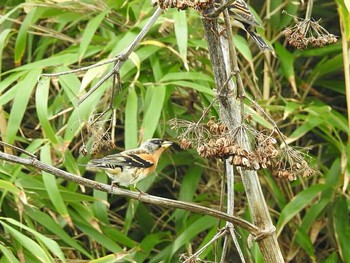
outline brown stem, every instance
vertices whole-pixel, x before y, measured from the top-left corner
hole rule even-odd
[[[13,163],[17,163],[37,168],[40,170],[47,172],[56,176],[81,185],[106,192],[126,197],[148,203],[165,207],[177,209],[182,209],[188,211],[207,215],[230,222],[235,225],[243,228],[255,236],[260,236],[261,231],[258,227],[240,218],[226,214],[226,213],[192,203],[174,200],[145,194],[141,195],[139,193],[111,186],[111,185],[104,184],[78,176],[59,169],[55,167],[45,164],[34,158],[27,159],[0,152],[0,159]]]
[[[229,56],[228,52],[224,55],[223,50],[228,50],[228,47],[222,45],[226,45],[227,41],[220,41],[217,19],[202,19],[208,44],[208,48],[213,70],[216,87],[223,87],[228,75],[227,72],[231,72],[230,63],[224,63],[230,59],[226,57]],[[249,171],[237,168],[241,175],[242,181],[244,185],[253,220],[255,224],[265,229],[272,229],[273,226],[257,175],[256,171]],[[237,105],[237,100],[229,96],[226,88],[219,96],[220,119],[227,125],[230,131],[234,131],[241,123],[241,113],[239,105]],[[265,262],[277,263],[284,262],[282,254],[278,244],[276,235],[273,233],[262,240],[257,240],[258,244],[263,256]],[[244,146],[245,150],[250,148],[248,140],[242,136],[240,136],[242,141],[238,143]],[[237,80],[238,84],[243,86],[238,76]],[[239,72],[237,69],[233,72]]]

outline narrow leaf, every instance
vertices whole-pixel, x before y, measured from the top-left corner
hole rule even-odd
[[[301,192],[291,200],[291,202],[286,205],[283,209],[281,213],[276,227],[277,229],[277,235],[281,235],[280,234],[283,229],[284,225],[285,225],[297,214],[304,208],[312,203],[312,200],[320,194],[320,192],[328,187],[327,185],[315,184],[317,185],[313,185],[306,189]]]
[[[91,42],[92,39],[95,34],[96,31],[107,14],[108,14],[109,10],[106,10],[101,13],[89,21],[85,29],[80,43],[79,50],[79,63],[84,56],[88,47]]]
[[[49,79],[43,79],[38,85],[36,90],[36,94],[35,98],[36,102],[36,108],[39,120],[40,123],[45,137],[49,139],[53,144],[58,144],[57,139],[49,121],[48,110],[48,97],[50,81]]]
[[[46,189],[52,203],[57,210],[60,215],[68,222],[70,222],[70,218],[64,202],[57,185],[56,177],[53,175],[46,172],[42,171],[43,180],[45,185],[45,189]],[[52,163],[51,159],[50,146],[47,144],[41,147],[40,158],[43,163],[51,165]]]
[[[138,100],[137,95],[135,89],[135,87],[131,87],[130,86],[129,91],[127,98],[125,112],[125,149],[129,149],[133,148],[137,146],[138,138],[137,118],[138,104]]]
[[[174,26],[176,38],[177,43],[180,55],[186,69],[186,70],[190,70],[189,69],[187,61],[187,50],[188,36],[187,21],[186,12],[184,11],[175,11],[173,12]]]
[[[18,83],[19,87],[18,86],[19,91],[16,95],[14,99],[12,108],[10,113],[7,130],[7,137],[8,143],[13,144],[18,130],[23,118],[29,100],[37,81],[37,77],[40,75],[41,71],[40,69],[33,69]]]
[[[42,248],[35,242],[34,241],[4,222],[0,221],[0,224],[9,232],[11,236],[15,239],[25,248],[30,252],[41,262],[46,263],[50,262],[54,262],[52,258],[48,257],[48,256]],[[6,219],[4,218],[0,218],[0,220],[1,220]]]
[[[161,85],[160,85],[156,87],[153,87],[147,88],[152,90],[152,98],[150,104],[149,104],[145,113],[142,125],[141,125],[143,133],[143,141],[152,137],[158,125],[165,98],[166,90],[165,86]]]

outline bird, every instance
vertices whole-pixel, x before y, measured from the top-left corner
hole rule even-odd
[[[137,188],[136,184],[145,178],[156,169],[160,157],[164,150],[174,144],[170,141],[168,141],[157,138],[153,138],[147,140],[135,149],[126,150],[116,154],[111,154],[99,159],[92,159],[88,162],[87,167],[94,167],[103,170],[108,175],[111,181],[112,188],[115,184],[126,187],[132,185],[141,193],[144,193]]]
[[[232,15],[234,19],[238,22],[238,26],[242,28],[247,32],[249,33],[253,40],[258,46],[261,51],[263,51],[268,50],[272,52],[274,51],[256,31],[255,27],[262,27],[262,26],[256,19],[248,7],[248,5],[242,0],[236,0],[231,4],[227,6],[228,11],[230,15]]]

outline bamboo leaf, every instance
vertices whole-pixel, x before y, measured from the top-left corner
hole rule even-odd
[[[3,30],[0,34],[0,57],[3,57],[3,51],[7,41],[11,32],[11,29],[7,29]],[[2,60],[0,60],[0,75],[1,77],[2,64]]]
[[[27,75],[23,78],[24,79],[19,81],[18,86],[19,91],[15,96],[12,107],[8,122],[7,133],[6,132],[8,143],[12,145],[14,141],[21,123],[29,101],[32,92],[36,84],[37,77],[40,75],[41,71],[40,69],[34,69],[29,71]]]
[[[45,79],[38,84],[36,91],[36,97],[35,95],[36,103],[36,108],[39,120],[44,134],[53,144],[57,144],[58,142],[54,132],[49,121],[48,110],[48,99],[49,87],[50,83],[49,79]]]
[[[310,205],[311,201],[320,194],[320,192],[327,188],[329,186],[320,184],[315,184],[317,185],[313,185],[306,189],[301,192],[297,195],[283,208],[276,226],[277,230],[276,232],[278,237],[283,229],[283,228],[291,219],[303,209],[307,206]]]
[[[6,247],[0,244],[0,251],[2,252],[4,258],[1,258],[3,259],[5,258],[7,261],[4,262],[15,263],[20,263],[20,262],[14,255],[11,250],[10,250]]]
[[[93,36],[94,36],[96,31],[100,26],[101,23],[107,14],[108,14],[109,10],[106,10],[101,13],[89,21],[87,24],[82,37],[79,48],[79,63],[80,63],[85,54],[88,47],[92,40]]]
[[[336,198],[333,210],[333,221],[335,233],[336,240],[338,244],[339,252],[343,262],[350,262],[350,252],[349,248],[350,240],[350,229],[349,212],[347,200],[344,196],[340,196]]]
[[[148,106],[146,111],[144,117],[141,127],[143,134],[143,140],[145,140],[153,137],[155,131],[159,123],[159,121],[165,98],[166,90],[165,86],[161,85],[160,85],[156,87],[153,86],[148,88],[152,95],[151,94],[152,97],[149,105],[146,106]]]
[[[45,188],[49,196],[52,203],[57,210],[60,215],[68,222],[72,221],[71,220],[67,210],[64,202],[57,185],[56,177],[53,175],[46,172],[42,171],[43,180],[44,182]],[[47,164],[52,165],[50,149],[50,146],[47,144],[41,147],[40,158],[43,163]]]
[[[189,69],[187,61],[187,50],[188,36],[187,21],[186,12],[184,11],[174,11],[173,13],[174,25],[175,33],[178,47],[181,58],[184,64],[185,69],[188,71]]]
[[[13,224],[18,225],[23,228],[27,228],[28,231],[27,227],[22,224],[15,222],[15,220],[8,218],[0,218],[0,224],[9,232],[11,236],[15,239],[24,247],[31,253],[41,262],[46,263],[50,262],[54,262],[52,258],[53,257],[48,256],[42,248],[35,242],[34,241],[4,222],[4,220],[11,222]],[[30,229],[30,231],[34,234],[37,238],[40,234]],[[48,241],[51,242],[51,240]]]
[[[133,86],[129,88],[129,92],[127,98],[125,112],[125,148],[127,149],[131,149],[137,147],[138,141],[138,130],[137,125],[138,113],[137,115],[138,109],[138,100],[134,85]]]
[[[194,81],[198,80],[199,81],[206,81],[214,83],[213,82],[213,78],[207,75],[197,72],[172,72],[166,74],[159,79],[159,82],[164,83],[168,82],[169,81],[182,81],[187,80]]]
[[[199,91],[199,92],[207,94],[211,96],[214,96],[214,91],[210,88],[204,85],[197,83],[188,81],[184,81],[178,80],[180,81],[171,81],[166,83],[167,85],[171,84],[172,85],[186,87]]]
[[[38,8],[33,8],[25,17],[19,30],[15,45],[15,50],[14,55],[15,64],[20,64],[20,62],[24,54],[26,46],[27,38],[28,33],[30,25],[34,22],[35,13],[37,9]]]
[[[207,216],[201,216],[200,218],[194,221],[188,226],[186,228],[176,239],[171,242],[171,244],[157,254],[157,256],[153,257],[150,261],[150,263],[157,262],[175,254],[181,247],[187,244],[188,244],[193,237],[204,231],[213,227],[217,224],[217,220],[211,217]]]
[[[45,213],[41,212],[42,211],[31,209],[33,208],[27,208],[26,211],[30,217],[39,223],[44,227],[54,234],[58,236],[60,240],[61,240],[78,251],[83,254],[87,257],[91,259],[92,257],[75,239],[71,237],[63,230],[61,226],[57,223],[49,216]]]

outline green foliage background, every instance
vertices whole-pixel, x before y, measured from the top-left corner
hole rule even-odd
[[[349,193],[348,137],[349,131],[346,109],[343,59],[341,42],[322,48],[295,50],[287,46],[281,31],[294,22],[292,17],[280,12],[284,10],[293,15],[304,17],[306,7],[297,1],[271,0],[264,2],[251,0],[250,5],[262,19],[266,31],[260,30],[275,48],[276,56],[265,57],[240,31],[232,37],[239,52],[241,71],[246,88],[273,117],[287,137],[288,142],[301,147],[312,147],[310,154],[314,157],[312,165],[318,172],[310,178],[289,182],[273,179],[268,171],[261,172],[261,181],[269,208],[279,236],[280,245],[286,260],[296,262],[350,262]],[[80,73],[61,76],[57,78],[38,78],[41,73],[54,73],[89,65],[114,56],[122,52],[135,37],[154,10],[148,1],[91,1],[8,1],[1,7],[0,28],[0,123],[1,139],[37,155],[40,160],[75,174],[108,183],[106,174],[85,172],[83,165],[92,157],[80,155],[79,149],[82,144],[80,129],[86,136],[87,146],[91,147],[92,141],[86,134],[86,126],[80,126],[79,117],[86,123],[91,115],[108,108],[111,91],[111,81],[107,82],[78,108],[77,101],[112,65],[107,65]],[[0,262],[84,262],[115,262],[117,257],[122,262],[178,262],[181,254],[193,252],[209,241],[223,223],[211,217],[170,210],[106,194],[97,190],[86,189],[34,169],[2,161],[0,168]],[[214,83],[204,37],[200,14],[194,10],[182,11],[166,10],[121,70],[122,92],[115,97],[117,150],[135,147],[139,141],[152,137],[160,137],[175,140],[176,135],[166,122],[175,117],[196,121],[213,98]],[[174,147],[171,152],[163,155],[156,173],[140,184],[140,188],[151,194],[198,203],[215,208],[220,206],[221,165],[201,158],[192,150],[184,150]],[[331,33],[340,36],[338,8],[348,17],[349,13],[343,1],[317,1],[312,16]],[[241,182],[238,176],[235,183],[236,195],[236,214],[249,220],[250,216]],[[262,262],[257,246],[248,250],[246,242],[249,233],[237,228],[242,249],[248,262]],[[216,261],[222,245],[220,241],[203,252],[200,258]],[[269,127],[260,114],[249,108],[256,125],[261,128]],[[230,262],[238,262],[237,250],[230,244]],[[214,108],[210,115],[218,116]],[[293,87],[297,90],[298,95],[293,94]]]

